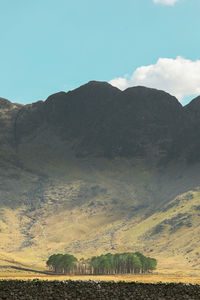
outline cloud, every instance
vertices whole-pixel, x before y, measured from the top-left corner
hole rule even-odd
[[[177,97],[182,102],[183,98],[189,95],[200,95],[200,60],[193,61],[183,58],[179,56],[175,59],[169,58],[160,58],[155,64],[146,66],[142,66],[136,69],[131,77],[126,75],[124,77],[116,78],[110,81],[110,84],[119,88],[123,90],[129,87],[136,86],[140,85],[163,90]]]
[[[154,0],[152,1],[156,4],[171,5],[171,6],[175,4],[177,2],[181,0]]]

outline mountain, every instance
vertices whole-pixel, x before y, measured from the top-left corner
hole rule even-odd
[[[92,81],[68,93],[60,92],[48,97],[46,101],[40,101],[27,105],[14,104],[0,97],[0,204],[1,208],[0,219],[0,259],[2,263],[15,262],[33,266],[43,266],[47,257],[54,252],[70,252],[78,257],[96,255],[107,252],[138,251],[158,258],[159,268],[199,268],[199,264],[200,196],[200,100],[199,96],[183,108],[176,98],[162,91],[143,87],[135,87],[122,91],[104,82]]]
[[[54,134],[71,143],[74,151],[77,156],[86,156],[90,155],[108,157],[112,158],[119,155],[124,157],[143,156],[147,153],[148,148],[159,147],[159,149],[166,149],[165,141],[174,138],[174,129],[179,127],[184,117],[181,105],[175,98],[163,92],[141,87],[131,88],[123,92],[113,87],[107,83],[91,82],[71,92],[67,93],[62,92],[51,96],[44,103],[40,102],[28,107],[23,107],[18,116],[16,126],[16,139],[17,143],[26,137],[30,139],[30,136],[37,135],[37,130],[43,128],[43,132],[47,130]]]

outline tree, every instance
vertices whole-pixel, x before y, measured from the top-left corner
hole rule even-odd
[[[71,273],[72,270],[74,270],[77,260],[73,255],[68,254],[62,255],[64,254],[54,254],[50,256],[46,263],[55,273]]]

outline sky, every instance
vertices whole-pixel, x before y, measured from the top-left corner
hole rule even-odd
[[[200,25],[200,0],[80,0],[0,0],[0,96],[19,103],[30,103],[39,100],[44,100],[52,93],[71,90],[91,80],[106,81],[122,89],[137,85],[142,85],[165,90],[178,98],[181,103],[185,104],[200,93],[200,37],[199,33]]]

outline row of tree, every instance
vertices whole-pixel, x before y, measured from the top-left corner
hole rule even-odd
[[[139,252],[132,253],[133,252],[112,254],[110,253],[104,255],[92,257],[91,259],[84,260],[83,258],[78,261],[77,258],[72,255],[68,254],[54,254],[50,256],[46,263],[50,270],[56,273],[73,274],[85,275],[86,274],[100,275],[109,274],[122,274],[145,273],[150,272],[156,269],[157,264],[157,260],[154,258],[147,257]]]

